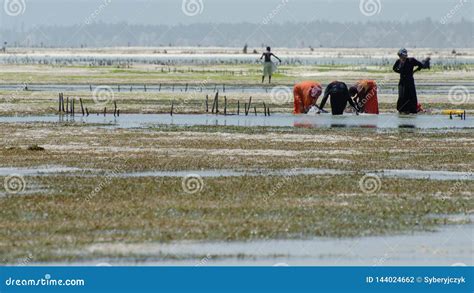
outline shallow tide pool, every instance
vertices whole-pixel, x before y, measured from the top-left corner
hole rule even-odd
[[[411,129],[459,129],[474,128],[474,121],[468,117],[465,121],[456,116],[451,120],[449,116],[441,115],[408,115],[388,114],[374,115],[364,114],[360,115],[350,114],[335,116],[328,114],[313,114],[303,115],[277,114],[269,116],[251,113],[247,116],[241,115],[182,114],[176,114],[172,116],[168,114],[123,114],[116,118],[110,114],[106,116],[93,114],[89,116],[78,115],[74,116],[60,115],[30,116],[0,116],[0,123],[33,123],[37,122],[56,123],[75,122],[79,123],[102,124],[107,127],[118,128],[147,128],[162,125],[195,126],[231,126],[254,127],[260,126],[275,127],[329,128],[348,128],[352,127],[386,129],[406,128]]]

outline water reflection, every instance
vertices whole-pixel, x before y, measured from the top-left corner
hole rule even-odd
[[[167,114],[124,114],[119,117],[115,117],[111,114],[104,115],[94,115],[86,116],[78,115],[74,116],[66,115],[31,116],[0,116],[0,123],[73,123],[77,122],[93,124],[101,127],[116,128],[144,128],[157,127],[165,125],[192,126],[196,125],[233,126],[256,127],[260,126],[281,127],[318,128],[340,128],[393,129],[451,129],[474,128],[474,120],[450,120],[448,116],[438,115],[417,115],[400,117],[396,114],[366,115],[346,115],[342,116],[322,115],[307,115],[297,116],[289,114],[275,114],[269,117],[262,114],[257,116],[253,115],[246,116],[240,115],[217,115],[195,114],[175,114],[171,116]]]

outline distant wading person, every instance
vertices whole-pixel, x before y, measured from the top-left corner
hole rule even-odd
[[[318,99],[322,92],[322,88],[320,83],[311,81],[304,81],[295,85],[293,90],[294,96],[294,114],[306,114],[314,106],[316,106],[317,99]]]
[[[279,58],[271,52],[271,48],[267,47],[265,52],[262,55],[260,59],[261,61],[264,57],[263,74],[262,79],[262,83],[264,82],[265,76],[269,76],[269,83],[271,83],[271,81],[272,75],[275,70],[275,66],[271,58],[272,56],[276,58],[281,64],[281,59]]]
[[[408,58],[407,50],[403,48],[399,50],[398,54],[399,58],[394,65],[393,68],[394,71],[400,74],[400,79],[398,88],[399,90],[399,97],[397,103],[397,110],[402,114],[415,114],[419,112],[417,107],[418,103],[416,88],[414,78],[413,76],[414,72],[418,71],[424,68],[429,68],[429,59],[423,63],[414,58]],[[415,66],[417,68],[414,70]]]
[[[377,91],[377,83],[373,80],[360,80],[348,89],[351,96],[356,104],[360,112],[364,113],[373,114],[379,114],[378,100]]]
[[[349,89],[345,83],[337,81],[334,81],[327,86],[324,95],[319,108],[322,112],[327,101],[328,97],[330,97],[331,109],[333,115],[342,115],[348,103],[356,110],[356,113],[358,113],[358,110],[349,93]]]

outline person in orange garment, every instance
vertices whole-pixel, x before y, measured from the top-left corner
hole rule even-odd
[[[294,86],[294,114],[305,114],[312,108],[310,107],[316,106],[316,102],[322,92],[322,87],[320,83],[312,81],[304,81],[299,83]]]
[[[354,101],[362,113],[375,114],[379,114],[378,100],[377,91],[377,83],[373,80],[360,80],[350,87],[349,92]]]

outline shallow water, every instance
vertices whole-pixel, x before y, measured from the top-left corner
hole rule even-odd
[[[418,232],[410,234],[335,239],[318,237],[319,238],[296,240],[260,240],[244,242],[190,242],[129,244],[123,243],[101,244],[94,244],[85,249],[87,253],[111,253],[123,255],[120,261],[105,259],[77,263],[73,265],[94,265],[105,262],[114,265],[255,265],[322,266],[391,266],[410,265],[428,266],[474,265],[474,260],[472,256],[474,252],[473,239],[474,224],[452,225],[442,227],[435,232]],[[131,253],[140,255],[149,260],[136,262],[131,258],[127,259],[126,255]],[[473,217],[464,215],[461,217],[467,222],[472,221]]]
[[[281,169],[277,170],[255,169],[233,170],[227,169],[192,170],[170,171],[153,170],[140,172],[113,173],[113,177],[124,178],[155,177],[159,178],[174,177],[184,177],[190,175],[197,175],[203,178],[230,177],[255,176],[284,176],[289,177],[303,175],[336,175],[355,174],[355,171],[351,171],[332,169],[302,168],[295,168],[293,169]],[[0,176],[9,176],[13,174],[23,176],[40,176],[57,175],[78,176],[82,177],[87,176],[91,177],[100,176],[108,172],[104,170],[94,169],[83,169],[70,167],[56,166],[38,166],[29,168],[0,167]],[[419,179],[449,181],[454,180],[469,181],[474,180],[474,174],[470,172],[440,171],[424,170],[398,170],[385,170],[365,173],[376,175],[382,177],[388,177],[410,179]]]
[[[474,180],[474,173],[470,172],[463,172],[443,171],[421,170],[384,170],[380,173],[377,173],[385,177],[390,177],[412,179],[419,179],[440,180]]]
[[[127,114],[116,117],[110,114],[106,116],[93,114],[87,117],[77,114],[73,117],[64,115],[29,116],[0,116],[0,123],[19,123],[52,122],[57,123],[70,122],[104,124],[108,127],[117,128],[145,128],[162,125],[198,126],[237,126],[252,127],[259,126],[282,127],[327,128],[340,128],[351,127],[388,129],[401,128],[424,129],[439,129],[448,128],[453,129],[474,128],[474,121],[468,117],[466,121],[456,117],[452,119],[444,115],[405,115],[391,114],[371,115],[365,114],[361,115],[347,114],[339,116],[333,116],[329,114],[312,114],[304,115],[276,114],[268,117],[261,114],[256,115],[252,113],[248,116],[238,115],[184,114],[176,114],[172,116],[168,114]]]
[[[185,93],[197,97],[203,97],[207,94],[214,94],[217,90],[221,93],[271,93],[274,86],[248,85],[212,85],[188,84],[188,86],[181,84],[171,85],[173,84],[146,84],[146,92],[181,93]],[[454,82],[448,83],[417,83],[417,89],[418,95],[444,95],[448,96],[450,89],[455,85],[461,85],[470,91],[474,91],[474,83],[468,83],[464,82],[460,83]],[[70,92],[91,92],[90,85],[84,84],[28,84],[28,91],[35,91]],[[110,88],[116,92],[145,92],[145,88],[143,84],[122,84],[119,89],[117,85],[110,85]],[[398,94],[398,83],[385,83],[379,90],[379,94]],[[17,84],[0,84],[0,90],[9,91],[23,91],[25,86]],[[291,90],[293,87],[292,83],[285,86]],[[97,85],[91,85],[94,91]]]
[[[30,168],[20,167],[0,167],[0,176],[10,176],[13,174],[23,176],[32,176],[52,174],[67,173],[83,171],[83,169],[76,168],[72,167],[59,166],[53,165],[44,165],[46,166],[28,167]]]

